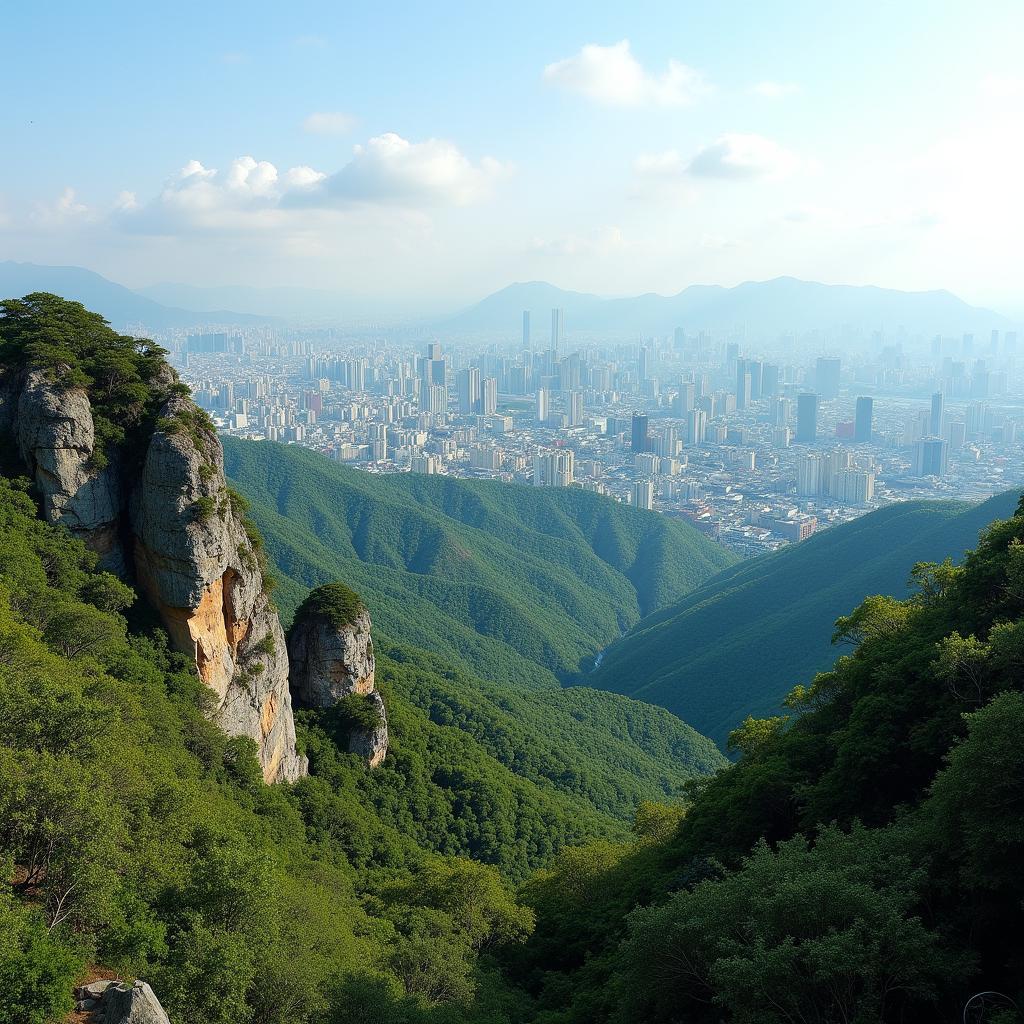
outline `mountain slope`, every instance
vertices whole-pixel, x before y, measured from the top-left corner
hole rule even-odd
[[[40,291],[50,292],[81,303],[100,314],[120,331],[138,323],[151,330],[199,326],[212,323],[244,324],[263,322],[268,318],[223,310],[211,310],[200,312],[163,305],[84,268],[47,266],[7,261],[0,263],[0,296],[24,295]]]
[[[422,475],[373,476],[341,465],[305,448],[224,439],[227,473],[247,501],[282,577],[277,599],[287,616],[310,586],[341,578],[362,594],[377,628],[386,634],[452,658],[485,678],[522,685],[554,685],[554,676],[575,673],[598,649],[645,615],[682,596],[736,560],[733,555],[686,524],[630,508],[582,490],[540,489]]]
[[[671,332],[677,325],[692,329],[722,329],[745,324],[755,331],[808,330],[846,325],[872,329],[884,327],[932,332],[1005,328],[1010,321],[993,311],[971,306],[947,291],[909,292],[866,286],[829,285],[783,277],[771,280],[745,282],[732,288],[693,285],[670,297],[650,293],[634,297],[610,298],[562,290],[542,281],[510,285],[443,323],[450,330],[518,332],[523,309],[534,313],[533,330],[538,348],[548,336],[547,313],[555,305],[564,309],[567,331],[614,332]]]
[[[732,567],[671,606],[647,618],[606,651],[598,670],[585,678],[588,685],[613,690],[666,707],[721,744],[746,715],[774,714],[791,686],[830,666],[838,652],[828,643],[834,621],[867,594],[903,596],[913,563],[960,557],[977,542],[979,531],[994,518],[1012,514],[1017,495],[1011,491],[975,507],[956,502],[910,502],[887,507],[773,554]]]

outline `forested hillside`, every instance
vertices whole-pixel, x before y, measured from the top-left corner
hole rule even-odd
[[[536,1020],[549,1024],[608,1022],[781,1024],[785,1022],[1019,1022],[1024,992],[1024,699],[1024,500],[1013,518],[992,524],[962,566],[919,564],[909,598],[870,597],[835,624],[843,653],[833,668],[796,687],[787,699],[786,716],[744,722],[729,739],[741,760],[701,787],[684,817],[648,821],[649,842],[599,843],[562,853],[552,870],[541,871],[522,891],[538,915],[536,931],[526,946],[504,953],[505,973],[536,998]]]
[[[224,439],[227,474],[248,502],[280,577],[277,599],[286,618],[311,586],[342,578],[361,594],[377,627],[392,637],[443,654],[486,678],[523,685],[546,685],[591,663],[598,650],[644,616],[687,594],[736,558],[689,525],[628,507],[580,489],[541,489],[413,474],[376,476],[345,467],[307,449]]]
[[[746,715],[777,714],[783,699],[794,684],[829,666],[836,654],[830,642],[832,622],[868,594],[906,595],[910,571],[915,562],[959,558],[977,542],[979,531],[995,518],[1011,514],[1018,498],[1012,491],[975,506],[953,501],[911,502],[893,505],[817,535],[800,544],[730,567],[680,600],[643,620],[605,652],[599,670],[581,678],[589,685],[612,690],[666,707],[720,744]]]
[[[687,781],[722,764],[715,747],[663,711],[591,691],[491,694],[434,655],[385,641],[379,646],[378,679],[387,699],[393,742],[385,765],[372,772],[335,742],[346,730],[345,707],[300,714],[300,743],[311,758],[311,776],[288,788],[264,786],[250,739],[229,739],[205,717],[210,697],[186,657],[173,653],[130,587],[95,569],[96,557],[62,530],[42,524],[25,489],[0,477],[0,859],[14,887],[0,898],[0,971],[13,1021],[51,1022],[70,1006],[71,983],[97,966],[151,981],[176,1022],[363,1020],[370,1011],[403,1021],[455,1000],[461,1019],[495,1020],[487,1000],[496,983],[478,958],[497,939],[520,941],[530,931],[531,913],[515,902],[510,886],[570,843],[628,833],[628,819],[645,798],[677,796]]]

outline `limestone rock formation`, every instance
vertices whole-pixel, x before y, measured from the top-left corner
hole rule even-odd
[[[369,768],[374,768],[383,762],[388,750],[389,736],[385,704],[379,692],[375,690],[366,696],[367,701],[376,713],[378,721],[372,726],[353,729],[349,737],[348,749],[350,753],[357,754],[365,760]]]
[[[91,406],[85,391],[78,389],[61,390],[52,384],[43,372],[28,371],[12,386],[7,405],[15,414],[16,434],[19,451],[40,492],[44,514],[49,521],[62,523],[100,555],[102,567],[121,575],[125,574],[126,564],[119,532],[119,517],[122,501],[120,481],[115,458],[101,468],[92,465],[96,440]]]
[[[387,752],[388,734],[384,702],[375,688],[375,664],[369,615],[356,594],[342,584],[336,583],[314,589],[297,611],[288,641],[292,691],[297,702],[309,707],[329,707],[349,698],[366,698],[350,734],[349,751],[361,755],[372,769],[382,762]]]
[[[250,537],[225,483],[222,447],[196,407],[187,399],[173,396],[164,406],[144,461],[141,476],[131,500],[131,522],[135,540],[133,555],[138,583],[160,614],[177,648],[194,653],[200,675],[217,696],[216,720],[229,734],[249,736],[256,742],[265,779],[269,782],[291,781],[306,773],[306,761],[296,753],[285,640],[277,613],[268,602],[254,537]]]

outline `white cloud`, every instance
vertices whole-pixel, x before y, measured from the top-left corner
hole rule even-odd
[[[632,54],[628,39],[609,46],[590,44],[583,46],[578,54],[545,66],[543,78],[546,82],[562,87],[609,106],[630,107],[652,106],[677,107],[689,105],[709,88],[701,73],[675,60],[670,60],[666,71],[661,74],[649,73]]]
[[[343,112],[313,112],[305,118],[302,125],[304,131],[311,134],[328,135],[337,135],[346,134],[354,128],[357,120],[353,115]]]
[[[475,165],[452,143],[437,138],[414,144],[393,132],[370,138],[366,145],[356,145],[352,161],[306,196],[305,205],[343,205],[351,203],[372,203],[406,205],[465,205],[486,197],[494,180],[508,171],[507,166],[487,156]]]
[[[781,82],[770,80],[766,80],[757,83],[750,88],[751,93],[762,98],[776,100],[798,93],[800,89],[798,84],[790,82]]]
[[[802,167],[801,159],[775,141],[756,134],[728,133],[721,136],[711,144],[700,149],[687,165],[687,173],[696,177],[742,180],[784,178]]]
[[[93,211],[85,204],[79,201],[74,187],[66,186],[55,200],[48,202],[37,202],[33,204],[31,218],[36,224],[48,228],[65,227],[76,223],[80,224],[92,219]]]

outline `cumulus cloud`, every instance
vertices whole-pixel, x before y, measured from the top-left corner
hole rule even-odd
[[[311,134],[328,135],[339,135],[348,133],[355,127],[356,119],[353,115],[343,112],[313,112],[305,118],[302,125],[304,131]]]
[[[666,72],[654,74],[646,70],[633,54],[628,39],[609,46],[587,44],[575,55],[546,65],[542,78],[550,84],[562,87],[602,104],[621,107],[635,107],[650,106],[679,107],[688,105],[708,90],[708,85],[700,72],[675,60],[670,60]]]
[[[750,92],[759,97],[772,100],[781,99],[799,92],[801,88],[795,83],[766,80],[757,83],[751,87]]]
[[[507,171],[506,166],[488,157],[473,163],[452,143],[437,139],[415,144],[393,133],[371,138],[366,144],[354,146],[352,159],[333,175],[307,165],[297,165],[281,172],[273,163],[247,155],[236,158],[223,172],[194,159],[187,162],[150,202],[140,203],[134,193],[123,192],[114,206],[113,217],[128,231],[169,235],[180,231],[248,231],[292,227],[309,222],[308,211],[331,209],[384,208],[407,211],[436,206],[466,205],[487,196],[493,182]],[[75,203],[73,191],[64,197],[64,206],[70,209]]]
[[[721,136],[711,144],[700,149],[688,163],[687,172],[694,177],[741,180],[764,179],[776,179],[788,176],[800,168],[802,164],[801,159],[775,141],[756,134],[729,133]]]
[[[36,224],[46,228],[67,226],[76,223],[82,223],[93,218],[94,213],[88,206],[80,201],[74,188],[66,186],[55,200],[33,203],[31,218]]]
[[[303,205],[342,205],[354,203],[376,203],[404,205],[465,205],[486,197],[493,182],[508,170],[507,166],[487,156],[474,165],[453,143],[436,139],[413,143],[394,133],[387,133],[355,147],[352,160],[302,200]]]

